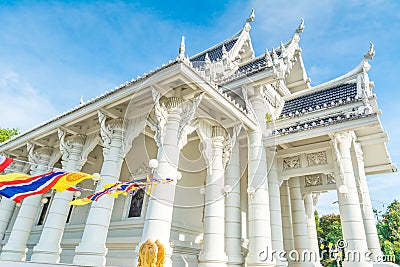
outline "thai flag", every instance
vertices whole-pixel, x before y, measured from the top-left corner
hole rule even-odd
[[[31,177],[27,179],[23,180],[6,181],[0,182],[0,194],[15,201],[15,202],[19,202],[25,198],[33,195],[42,194],[48,191],[57,183],[60,178],[64,176],[68,172],[61,171],[53,172],[47,173],[40,175]]]
[[[0,172],[1,172],[10,165],[13,161],[13,160],[14,159],[10,158],[4,156],[0,156]]]

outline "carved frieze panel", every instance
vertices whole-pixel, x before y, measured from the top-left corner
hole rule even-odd
[[[328,164],[327,163],[327,158],[326,151],[321,151],[319,152],[318,152],[307,154],[307,162],[309,167],[317,166],[322,165]]]
[[[296,169],[301,167],[300,164],[300,156],[296,155],[298,156],[295,156],[283,158],[283,170]]]
[[[306,187],[317,186],[322,185],[322,181],[321,176],[320,174],[315,174],[311,175],[306,175],[305,178],[305,185]]]

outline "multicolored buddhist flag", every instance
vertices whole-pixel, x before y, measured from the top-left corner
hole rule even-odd
[[[81,182],[86,179],[91,179],[95,176],[86,173],[78,172],[74,172],[72,173],[67,173],[61,177],[53,187],[53,189],[58,190],[56,191],[61,192],[70,188]]]
[[[10,158],[4,156],[0,156],[0,172],[1,172],[10,165],[13,161],[13,160],[14,159]]]
[[[98,201],[102,197],[107,195],[116,198],[121,194],[125,196],[130,195],[134,196],[140,189],[145,189],[146,187],[151,188],[152,185],[156,185],[162,183],[168,183],[173,181],[173,179],[168,178],[162,181],[152,178],[147,177],[147,181],[145,182],[132,181],[118,182],[114,184],[105,184],[102,189],[84,198],[71,201],[68,205],[85,205],[94,201]]]
[[[50,190],[67,172],[62,171],[54,172],[46,173],[41,175],[30,177],[22,177],[22,179],[16,179],[11,176],[7,176],[15,180],[4,181],[4,179],[0,179],[0,194],[15,201],[15,202],[19,202],[25,198],[33,195],[42,194]]]

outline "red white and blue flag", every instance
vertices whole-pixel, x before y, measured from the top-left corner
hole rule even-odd
[[[10,158],[4,156],[0,156],[0,172],[1,172],[10,165],[13,161],[13,160],[14,159]]]
[[[0,181],[0,195],[2,195],[17,202],[19,202],[25,198],[33,195],[42,194],[48,191],[58,182],[60,178],[67,174],[67,172],[62,171],[58,171],[44,174],[23,179],[19,179],[10,181]]]

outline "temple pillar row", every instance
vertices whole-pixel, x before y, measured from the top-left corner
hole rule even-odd
[[[225,198],[225,248],[228,259],[227,265],[230,267],[236,267],[243,266],[244,259],[241,253],[242,243],[241,209],[241,198],[240,194],[241,186],[240,160],[239,149],[239,142],[237,141],[232,148],[232,152],[225,176],[225,185],[229,187],[230,189]]]
[[[360,260],[351,260],[342,262],[344,267],[366,267],[373,266],[373,263],[365,258],[366,253],[368,253],[368,248],[366,236],[364,229],[363,217],[361,212],[360,203],[353,166],[350,149],[351,149],[352,141],[354,136],[354,132],[346,132],[344,133],[339,133],[332,136],[332,145],[336,154],[337,166],[338,170],[337,189],[339,208],[342,226],[343,237],[347,245],[345,251],[355,251],[361,255]]]
[[[30,260],[34,262],[58,263],[60,259],[60,255],[62,250],[60,245],[70,207],[68,203],[72,200],[74,192],[68,191],[56,192],[52,201],[38,244],[33,249],[33,254]],[[63,131],[59,130],[60,142],[60,150],[62,154],[62,169],[71,172],[80,171],[81,166],[80,162],[85,141],[86,136],[80,135],[74,136],[67,141],[64,140],[65,134]]]
[[[281,205],[280,183],[278,175],[278,170],[276,158],[274,161],[275,148],[268,148],[270,149],[268,154],[269,158],[272,162],[268,177],[269,189],[270,212],[271,220],[272,247],[273,250],[279,253],[284,251],[283,234],[282,214]],[[279,259],[279,257],[276,257],[276,266],[279,267],[288,265],[288,263]]]
[[[136,259],[134,264],[136,264],[140,246],[148,239],[154,241],[158,240],[165,247],[165,267],[172,267],[172,250],[170,242],[170,238],[176,186],[177,181],[180,150],[187,144],[187,135],[194,130],[193,123],[194,115],[203,95],[201,94],[195,97],[190,107],[190,103],[186,103],[179,97],[179,91],[175,91],[175,96],[168,98],[165,105],[160,103],[161,95],[154,87],[152,93],[155,105],[154,112],[154,118],[148,119],[148,126],[155,131],[154,139],[158,147],[157,157],[158,165],[155,171],[154,175],[156,179],[164,180],[167,178],[173,179],[173,182],[158,185],[152,188],[147,207],[146,212],[141,241],[136,248]]]
[[[280,188],[281,204],[282,219],[283,241],[285,251],[290,251],[294,249],[293,225],[292,220],[291,206],[290,199],[290,194],[288,182],[286,179],[282,184]]]
[[[254,96],[250,98],[250,105],[256,118],[258,125],[257,129],[248,132],[248,220],[248,253],[246,259],[246,266],[250,267],[257,266],[275,266],[274,260],[270,257],[266,260],[260,257],[260,253],[267,248],[272,248],[270,211],[269,192],[267,174],[267,160],[266,151],[263,142],[263,136],[266,128],[265,115],[267,113],[265,100],[258,91]]]
[[[225,220],[224,211],[225,207],[224,188],[225,181],[223,158],[223,150],[226,133],[224,129],[217,126],[213,126],[211,139],[212,141],[212,152],[208,161],[208,174],[206,179],[205,196],[204,221],[204,226],[203,247],[199,255],[199,267],[227,266],[228,257],[225,253]]]
[[[360,143],[353,139],[353,143],[355,154],[355,165],[356,181],[358,192],[360,197],[361,209],[367,242],[368,248],[372,254],[372,258],[375,259],[383,254],[380,247],[379,239],[375,222],[375,217],[374,215],[367,182],[366,177],[364,160],[362,148]]]
[[[321,266],[320,261],[320,257],[318,240],[317,233],[315,218],[315,207],[316,203],[314,203],[314,198],[316,198],[316,195],[310,194],[306,194],[304,198],[304,202],[307,222],[308,231],[309,245],[309,251],[313,253],[313,258],[315,254],[315,257],[314,266]]]
[[[26,247],[29,236],[37,215],[41,203],[42,195],[34,195],[24,199],[13,227],[8,241],[3,248],[0,257],[1,260],[7,260],[24,261],[26,257],[27,247]],[[28,143],[28,148],[29,162],[32,162],[30,175],[35,176],[47,172],[49,168],[48,166],[54,164],[55,160],[54,154],[52,148],[45,147],[34,149],[34,144]]]
[[[98,200],[99,201],[92,202],[86,222],[81,241],[75,250],[75,255],[73,259],[73,264],[92,266],[104,266],[106,263],[106,255],[108,250],[106,247],[106,241],[113,207],[115,198],[111,197],[105,197]],[[105,115],[99,112],[100,127],[103,149],[103,157],[104,159],[100,174],[101,180],[97,183],[96,191],[103,189],[104,184],[113,184],[117,182],[119,178],[123,161],[123,131],[124,127],[122,118],[113,120],[107,125],[105,123]]]

